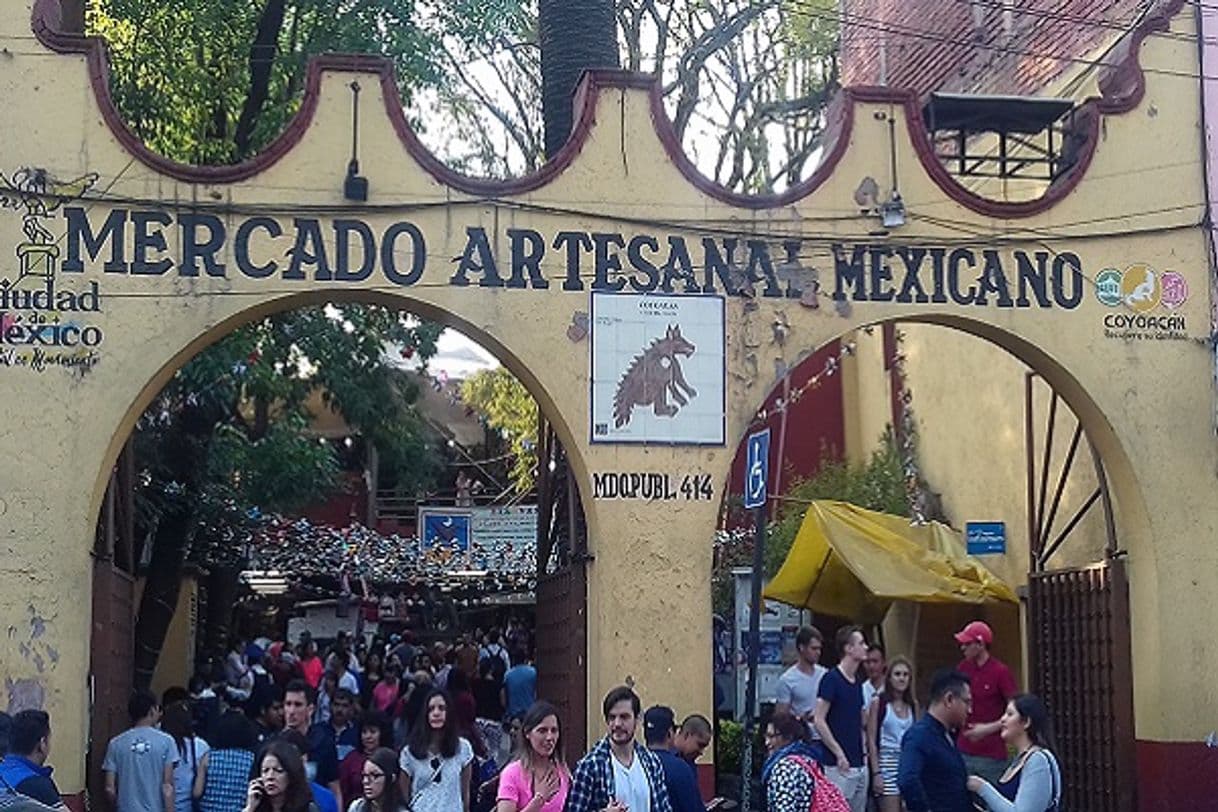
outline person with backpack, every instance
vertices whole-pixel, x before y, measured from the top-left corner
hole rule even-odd
[[[980,796],[990,812],[1056,812],[1060,809],[1062,783],[1059,765],[1052,751],[1051,723],[1044,702],[1035,694],[1020,694],[1009,701],[1002,717],[1000,732],[1003,742],[1018,754],[995,786],[979,776],[969,776],[967,783],[968,790]]]
[[[511,665],[509,654],[502,641],[502,637],[498,628],[492,628],[488,635],[486,644],[480,650],[480,662],[493,657],[501,660],[505,671],[509,669]]]
[[[871,768],[872,792],[877,799],[879,812],[901,812],[901,802],[897,779],[902,737],[913,724],[917,715],[917,705],[913,690],[913,671],[911,662],[906,657],[895,657],[888,666],[883,687],[867,709],[867,738],[868,760]]]
[[[10,792],[33,799],[49,807],[63,808],[63,803],[59,791],[52,777],[52,768],[46,764],[50,748],[51,729],[49,714],[44,710],[28,709],[19,712],[12,718],[11,725],[10,751],[0,762],[0,794]]]
[[[810,735],[806,724],[786,711],[779,711],[772,716],[765,729],[765,742],[768,753],[762,772],[766,812],[848,812],[849,807],[840,790],[825,778],[817,759],[818,753],[810,742]]]

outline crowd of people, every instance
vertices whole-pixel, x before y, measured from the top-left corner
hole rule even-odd
[[[712,743],[713,724],[697,713],[679,720],[669,706],[642,707],[640,696],[628,685],[612,689],[602,702],[606,734],[569,768],[558,708],[536,695],[537,678],[523,629],[510,627],[431,646],[418,645],[407,634],[353,648],[351,637],[341,634],[323,658],[307,634],[296,647],[236,641],[212,679],[200,674],[187,688],[170,688],[160,698],[138,689],[128,703],[131,727],[108,742],[103,763],[105,794],[116,812],[535,812],[704,812],[709,808],[699,791],[694,763]],[[825,643],[819,630],[806,626],[796,634],[797,662],[781,676],[778,700],[763,733],[768,753],[761,774],[767,812],[807,812],[811,810],[906,812],[1054,812],[1061,802],[1062,784],[1044,703],[1034,695],[1017,693],[1010,669],[990,653],[993,630],[976,620],[955,635],[965,657],[957,668],[935,674],[924,713],[915,697],[913,664],[904,656],[887,660],[882,645],[868,646],[860,626],[844,626],[835,637],[839,663],[829,670],[818,663]],[[0,714],[0,788],[46,808],[62,804],[49,767],[51,720],[45,711],[27,710],[10,719]]]
[[[800,629],[796,637],[797,662],[781,675],[775,712],[764,729],[768,754],[762,773],[768,812],[805,812],[812,808],[859,812],[933,812],[1056,812],[1062,800],[1061,772],[1053,752],[1051,728],[1045,704],[1035,695],[1018,693],[1011,670],[990,652],[994,634],[986,623],[974,620],[954,636],[964,657],[956,668],[938,671],[930,681],[929,703],[923,713],[915,697],[913,665],[905,656],[888,659],[882,645],[868,645],[860,626],[844,626],[834,636],[839,662],[830,670],[818,664],[825,644],[822,633],[812,626]]]

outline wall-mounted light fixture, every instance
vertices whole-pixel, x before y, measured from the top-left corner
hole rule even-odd
[[[369,184],[367,179],[359,175],[358,147],[358,123],[360,86],[357,81],[353,81],[349,86],[353,93],[351,158],[348,164],[343,190],[345,199],[360,202],[366,202],[368,197]]]

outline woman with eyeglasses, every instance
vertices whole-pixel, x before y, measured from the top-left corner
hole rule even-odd
[[[426,695],[400,758],[400,787],[407,806],[413,812],[470,812],[470,779],[474,754],[470,742],[458,734],[456,721],[447,692],[434,687]]]
[[[365,763],[378,748],[393,748],[393,736],[391,723],[384,714],[373,711],[363,714],[359,723],[360,746],[347,755],[339,765],[339,779],[341,794],[344,799],[359,799],[362,793],[361,776]]]
[[[361,773],[362,791],[349,805],[347,812],[408,812],[400,794],[398,756],[391,748],[377,748],[364,762]]]
[[[561,743],[560,726],[557,709],[547,701],[537,701],[529,709],[522,720],[522,741],[513,760],[502,771],[499,778],[496,812],[559,812],[563,810],[570,787],[571,775],[566,763]]]
[[[837,790],[823,776],[816,761],[816,754],[808,741],[807,725],[784,710],[772,716],[765,730],[765,744],[769,754],[764,764],[762,775],[767,812],[807,812],[818,790]]]
[[[318,812],[305,771],[304,763],[299,750],[285,741],[277,739],[269,742],[262,748],[255,760],[243,812]]]

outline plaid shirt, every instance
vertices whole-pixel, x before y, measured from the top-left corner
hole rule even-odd
[[[564,808],[564,812],[599,812],[607,807],[615,792],[611,751],[608,736],[596,744],[576,765],[569,793]],[[651,812],[672,812],[661,762],[654,754],[636,742],[634,746],[635,757],[639,759],[648,780],[651,792]]]

